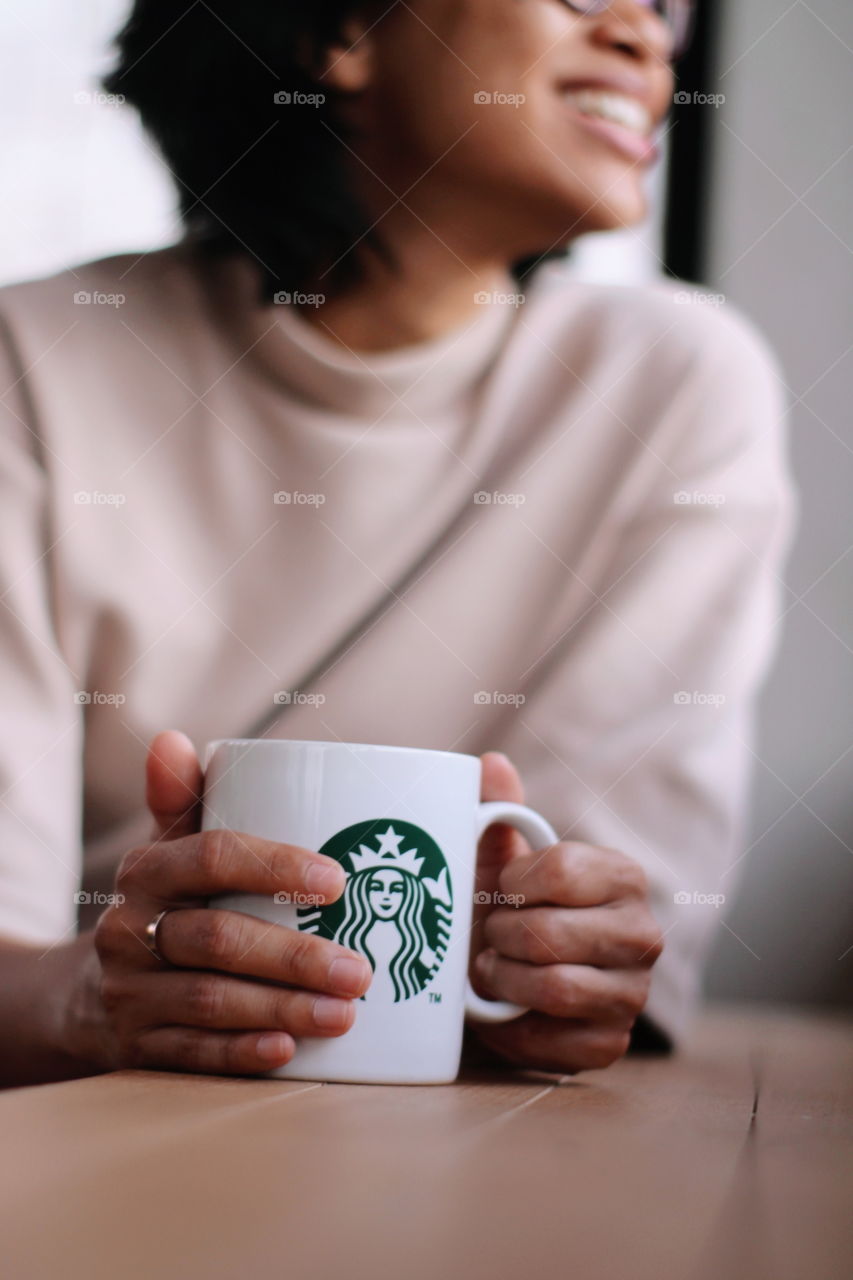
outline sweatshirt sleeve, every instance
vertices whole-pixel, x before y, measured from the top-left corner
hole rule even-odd
[[[558,646],[533,692],[508,754],[523,760],[528,799],[551,817],[563,838],[616,848],[641,862],[649,878],[653,910],[665,936],[665,950],[654,971],[648,1015],[672,1041],[680,1038],[697,997],[704,961],[725,906],[734,896],[746,846],[749,789],[755,755],[756,698],[776,648],[785,607],[782,573],[798,510],[787,459],[783,385],[775,358],[751,325],[736,314],[700,320],[692,369],[661,412],[659,430],[649,444],[656,458],[641,500],[615,533],[612,553],[595,585],[596,601]]]
[[[58,637],[51,581],[51,549],[64,533],[50,526],[48,473],[27,388],[27,377],[6,326],[0,319],[0,691],[0,937],[49,944],[73,933],[76,923],[75,893],[78,889],[81,863],[81,709],[74,697],[81,684],[66,664]]]

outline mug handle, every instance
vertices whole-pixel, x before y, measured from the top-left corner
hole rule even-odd
[[[535,850],[559,843],[559,837],[549,823],[537,812],[525,806],[513,802],[494,801],[481,803],[478,807],[476,839],[477,844],[487,828],[494,823],[506,823],[516,828]],[[509,1002],[488,1000],[476,994],[468,980],[466,988],[465,1011],[467,1016],[477,1021],[495,1023],[512,1020],[527,1012],[527,1008]]]

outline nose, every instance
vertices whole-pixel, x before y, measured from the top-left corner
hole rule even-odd
[[[590,20],[593,25],[591,35],[597,45],[620,52],[638,62],[670,62],[673,54],[673,42],[671,30],[664,20],[650,5],[639,0],[615,0],[599,14],[592,16]]]

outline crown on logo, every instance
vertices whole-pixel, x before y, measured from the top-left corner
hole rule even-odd
[[[399,846],[404,837],[397,834],[389,823],[387,830],[379,836],[379,849],[373,850],[363,844],[359,845],[359,853],[350,850],[349,857],[355,872],[381,867],[390,867],[406,871],[418,877],[424,859],[416,856],[418,850],[412,849],[399,853]]]

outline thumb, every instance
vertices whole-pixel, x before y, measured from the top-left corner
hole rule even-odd
[[[516,803],[524,803],[524,788],[518,771],[506,755],[498,752],[487,752],[481,758],[481,801],[507,800]],[[478,863],[483,869],[494,868],[500,869],[508,859],[526,848],[524,838],[512,827],[504,823],[496,823],[487,828],[481,839],[478,852]]]
[[[195,833],[199,828],[203,775],[194,746],[186,735],[177,731],[166,731],[157,734],[150,744],[146,764],[146,801],[156,823],[155,838],[172,839]]]
[[[525,850],[527,846],[521,834],[506,823],[496,823],[489,826],[480,839],[477,851],[475,886],[475,902],[473,907],[471,938],[469,952],[471,982],[482,995],[481,981],[473,965],[474,958],[483,946],[483,924],[491,909],[498,886],[500,871],[511,858]],[[524,800],[524,789],[518,772],[507,756],[498,752],[487,752],[481,756],[481,802],[503,800],[521,804]]]

